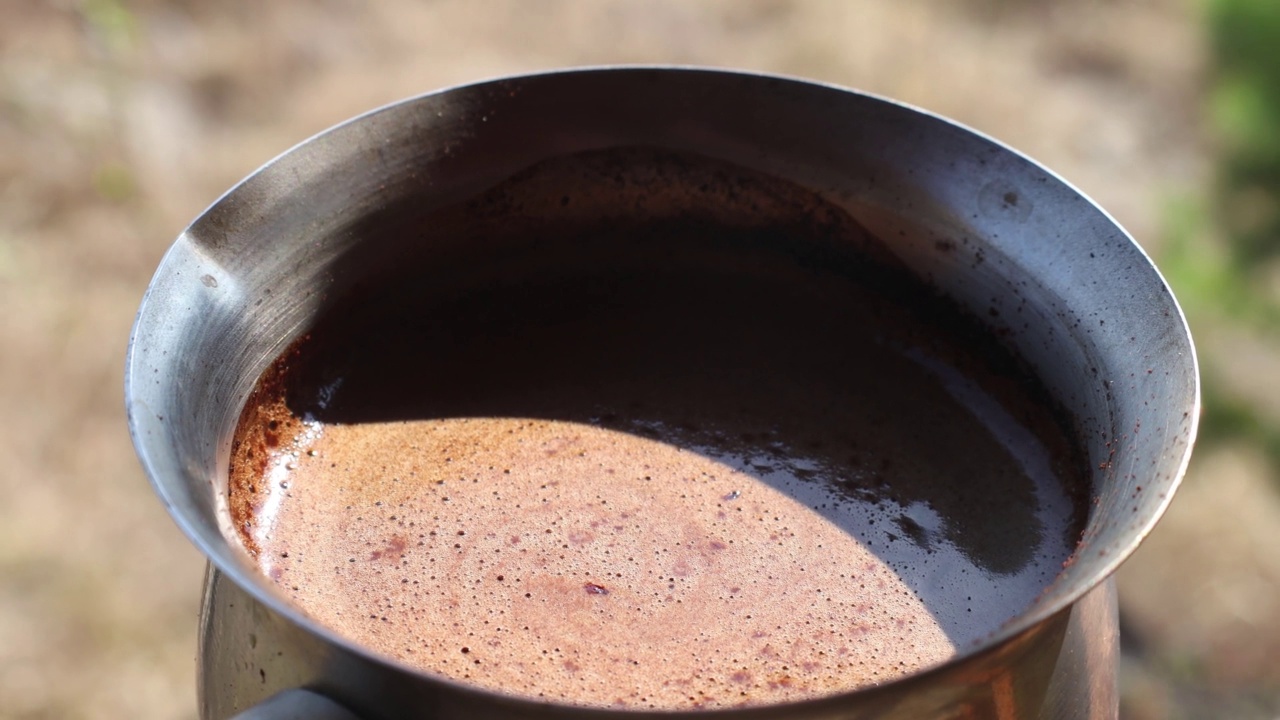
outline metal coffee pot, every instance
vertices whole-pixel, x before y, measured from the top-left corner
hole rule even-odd
[[[465,199],[548,157],[616,146],[648,146],[698,154],[785,179],[820,192],[881,239],[899,260],[1007,339],[1075,420],[1091,468],[1093,504],[1079,549],[1039,600],[986,641],[942,665],[876,687],[803,702],[710,712],[724,718],[995,718],[1114,718],[1117,713],[1117,619],[1113,572],[1155,526],[1185,471],[1197,426],[1199,391],[1195,353],[1179,306],[1147,256],[1107,214],[1053,173],[1001,144],[933,114],[850,90],[788,78],[676,67],[576,70],[507,78],[435,92],[370,112],[310,139],[270,162],[218,200],[181,234],[163,259],[139,309],[127,360],[126,399],[131,434],[146,472],[170,514],[210,561],[200,622],[199,705],[201,718],[551,718],[682,717],[687,715],[573,707],[496,694],[408,668],[364,650],[303,615],[277,592],[235,541],[226,500],[230,440],[248,393],[267,364],[314,323],[324,297],[351,285],[363,270],[341,262],[353,245],[378,241],[377,228],[394,226],[394,213],[423,212]]]

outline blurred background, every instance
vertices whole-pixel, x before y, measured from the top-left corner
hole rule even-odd
[[[0,486],[0,718],[195,718],[195,630],[203,562],[156,502],[133,456],[122,408],[123,357],[133,314],[160,256],[182,227],[238,179],[299,140],[366,109],[432,89],[500,74],[578,64],[672,62],[748,68],[806,76],[883,93],[940,112],[1001,139],[1055,169],[1113,213],[1152,254],[1184,303],[1200,348],[1206,385],[1203,439],[1183,488],[1161,526],[1121,572],[1124,718],[1279,718],[1280,704],[1280,50],[1280,0],[702,0],[501,1],[196,0],[0,0]]]

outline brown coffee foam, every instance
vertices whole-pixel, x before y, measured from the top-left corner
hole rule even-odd
[[[909,282],[850,218],[807,191],[704,161],[630,149],[552,161],[466,204],[431,215],[431,236],[408,242],[393,263],[370,255],[350,261],[384,268],[333,305],[312,339],[293,348],[262,381],[242,416],[232,460],[231,505],[236,528],[259,563],[304,609],[357,643],[427,670],[500,691],[590,705],[708,707],[798,699],[866,686],[939,662],[985,637],[1028,605],[1051,579],[1079,533],[1078,469],[1067,439],[1034,384],[966,321]],[[975,386],[990,402],[969,405],[948,372]],[[1035,442],[1012,443],[1001,424],[1022,427]],[[513,546],[499,528],[522,527]]]
[[[877,682],[948,659],[955,648],[919,597],[875,554],[827,518],[750,475],[700,453],[655,440],[581,423],[516,418],[459,419],[326,427],[289,474],[289,496],[264,533],[261,565],[314,618],[376,653],[500,691],[586,704],[643,707],[717,706],[795,699]]]
[[[242,544],[252,557],[257,557],[260,550],[253,531],[257,523],[256,517],[264,500],[270,493],[266,478],[268,468],[274,457],[278,457],[284,446],[292,445],[298,433],[299,420],[284,402],[285,377],[289,363],[289,356],[298,353],[296,345],[273,363],[258,380],[246,401],[237,424],[237,429],[232,441],[228,493],[228,503],[235,530]]]

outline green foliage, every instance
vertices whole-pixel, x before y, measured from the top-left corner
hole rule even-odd
[[[1199,442],[1210,445],[1225,441],[1246,441],[1260,448],[1274,467],[1280,467],[1280,428],[1269,422],[1251,405],[1244,399],[1221,392],[1211,392],[1204,395],[1202,407],[1202,427]]]
[[[1207,0],[1207,15],[1214,66],[1209,99],[1209,120],[1220,150],[1216,184],[1203,199],[1181,199],[1171,204],[1166,214],[1166,242],[1160,264],[1183,305],[1193,329],[1228,322],[1265,337],[1280,338],[1280,301],[1266,291],[1266,273],[1280,263],[1280,0]],[[1254,398],[1231,392],[1219,379],[1219,369],[1227,358],[1223,348],[1201,347],[1204,386],[1201,442],[1245,441],[1263,449],[1280,469],[1280,427],[1259,409]]]
[[[117,55],[123,54],[133,49],[138,39],[138,24],[135,15],[119,0],[81,0],[78,9],[95,38],[111,53]]]
[[[1193,327],[1199,323],[1231,321],[1268,333],[1280,332],[1280,307],[1270,301],[1262,290],[1248,259],[1235,246],[1223,242],[1214,231],[1215,215],[1203,202],[1185,198],[1172,202],[1165,210],[1165,244],[1160,259],[1162,272],[1173,287]]]
[[[118,163],[109,163],[101,166],[94,172],[93,181],[96,192],[105,199],[116,202],[122,202],[128,200],[136,194],[136,184],[135,179],[129,167]]]
[[[1280,255],[1280,51],[1280,3],[1275,0],[1212,0],[1209,4],[1209,26],[1215,69],[1215,81],[1210,101],[1211,119],[1222,146],[1221,189],[1216,199],[1218,219],[1231,236],[1232,246],[1245,265]]]

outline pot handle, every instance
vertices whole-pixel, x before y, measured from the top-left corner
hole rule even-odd
[[[357,716],[330,699],[313,691],[302,689],[291,689],[277,693],[258,705],[235,716],[232,720],[360,720]]]

